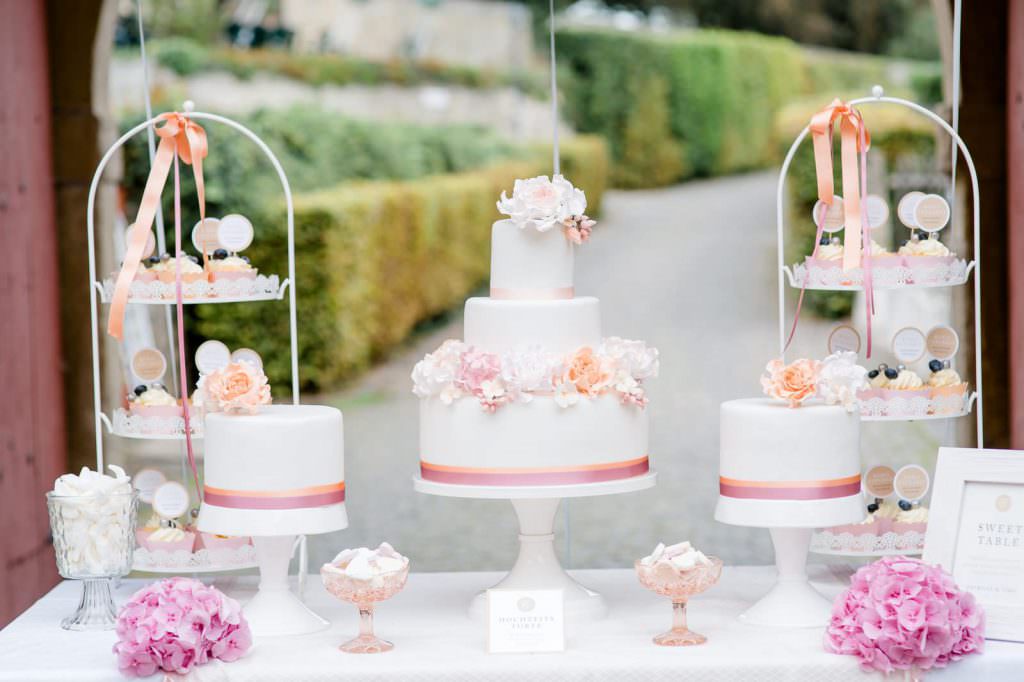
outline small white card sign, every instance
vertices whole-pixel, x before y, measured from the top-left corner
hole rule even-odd
[[[865,209],[867,220],[869,227],[873,229],[881,227],[887,222],[889,215],[889,207],[886,201],[881,197],[873,194],[865,196]]]
[[[843,351],[858,353],[861,346],[861,338],[858,332],[850,325],[842,324],[835,327],[829,335],[827,345],[829,354],[831,354]]]
[[[139,499],[145,503],[152,504],[154,497],[154,493],[157,488],[166,482],[166,476],[160,471],[156,469],[145,468],[138,471],[135,475],[132,480],[133,485],[139,493]]]
[[[897,206],[897,214],[901,222],[908,228],[915,229],[919,227],[916,220],[915,211],[917,204],[926,196],[923,192],[917,191],[912,191],[902,197]]]
[[[230,214],[222,217],[217,233],[217,239],[221,247],[231,252],[240,252],[247,248],[252,242],[254,234],[254,229],[252,224],[246,217],[239,214]]]
[[[1024,642],[1024,451],[954,448],[940,448],[936,467],[935,482],[923,558],[926,562],[939,564],[952,574],[960,588],[970,591],[986,611],[986,638]]]
[[[812,219],[816,225],[820,226],[824,232],[831,233],[837,232],[842,230],[844,226],[843,199],[838,195],[834,195],[832,205],[827,205],[819,199],[815,204],[812,210]]]
[[[216,218],[207,217],[204,221],[197,222],[194,226],[191,235],[191,239],[194,247],[201,253],[212,254],[219,246],[218,237],[218,233],[221,221]]]
[[[207,340],[196,349],[195,358],[196,366],[203,375],[209,374],[227,365],[231,362],[231,353],[228,347],[220,341],[216,340]]]
[[[185,514],[189,507],[190,499],[188,492],[182,484],[174,481],[169,481],[158,486],[153,492],[151,504],[156,514],[165,519],[175,519]]]
[[[514,590],[492,589],[487,591],[488,615],[488,653],[528,653],[565,651],[564,594],[562,590]]]
[[[907,364],[915,362],[924,356],[926,348],[926,339],[924,333],[918,329],[913,327],[906,327],[896,332],[892,339],[892,351],[895,357],[902,363]]]
[[[249,348],[240,348],[242,349],[237,349],[231,353],[230,358],[232,362],[245,362],[261,370],[263,367],[262,359],[258,352]]]

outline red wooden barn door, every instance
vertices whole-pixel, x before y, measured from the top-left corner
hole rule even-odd
[[[51,120],[44,2],[12,2],[4,4],[0,27],[0,249],[0,481],[0,627],[10,621],[58,580],[51,546],[44,494],[64,468],[66,458],[58,306],[57,247],[51,155]]]

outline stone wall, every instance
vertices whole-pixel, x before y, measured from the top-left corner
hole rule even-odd
[[[280,0],[282,23],[294,32],[295,49],[306,51],[332,51],[376,61],[406,58],[497,69],[525,68],[532,57],[531,17],[528,9],[521,4],[478,0],[371,0],[322,0],[316,3],[305,0]]]

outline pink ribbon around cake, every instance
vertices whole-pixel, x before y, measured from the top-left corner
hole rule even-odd
[[[518,288],[502,288],[494,287],[490,288],[490,298],[500,300],[562,300],[574,298],[574,287],[568,287],[538,289]]]
[[[466,485],[526,486],[535,485],[560,485],[594,483],[623,479],[645,474],[649,471],[649,458],[645,456],[639,458],[617,462],[571,467],[515,468],[492,468],[460,467],[434,464],[421,460],[421,476],[425,480],[443,483]]]
[[[337,483],[296,489],[269,491],[231,490],[205,486],[204,491],[204,500],[206,504],[235,509],[270,510],[304,509],[343,503],[345,499],[345,485],[343,481]]]
[[[859,494],[861,489],[861,477],[859,473],[848,477],[833,479],[801,481],[751,481],[720,477],[720,494],[725,497],[761,500],[819,500],[840,498]]]

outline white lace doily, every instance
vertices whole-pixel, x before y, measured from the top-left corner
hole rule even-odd
[[[182,550],[170,552],[164,550],[150,551],[143,547],[135,547],[132,570],[139,571],[165,573],[191,573],[228,571],[257,567],[255,548],[249,543],[236,549],[227,548],[211,550],[203,549],[193,552]]]
[[[202,280],[183,284],[183,295],[185,303],[213,302],[277,299],[282,297],[284,289],[277,275],[259,275],[252,279],[221,280],[213,283]],[[171,303],[175,301],[176,292],[174,283],[167,283],[157,280],[150,282],[133,281],[130,288],[129,300],[136,302],[159,303]],[[107,303],[112,299],[114,290],[114,280],[108,277],[102,284],[102,300]]]
[[[872,267],[872,280],[874,288],[883,289],[906,287],[925,287],[961,285],[965,283],[972,265],[960,258],[952,262],[933,265],[920,264]],[[864,274],[861,267],[845,271],[840,267],[822,267],[816,264],[798,263],[793,265],[792,271],[786,270],[792,287],[802,288],[806,277],[806,289],[839,290],[862,290]]]
[[[962,395],[949,395],[933,397],[924,396],[896,397],[883,398],[875,397],[860,401],[861,418],[869,420],[881,420],[885,419],[902,420],[951,417],[962,416],[969,413],[973,394],[966,393]]]
[[[809,550],[814,553],[853,556],[917,555],[923,551],[925,534],[912,531],[903,533],[889,532],[880,535],[871,532],[857,535],[850,532],[834,533],[827,529],[814,532]]]
[[[156,438],[160,439],[171,438],[184,438],[185,430],[184,418],[180,416],[171,417],[149,416],[134,415],[124,408],[119,408],[114,411],[112,425],[112,430],[114,434],[124,437],[135,438]],[[191,431],[193,438],[202,438],[202,418],[194,412],[190,422]]]

